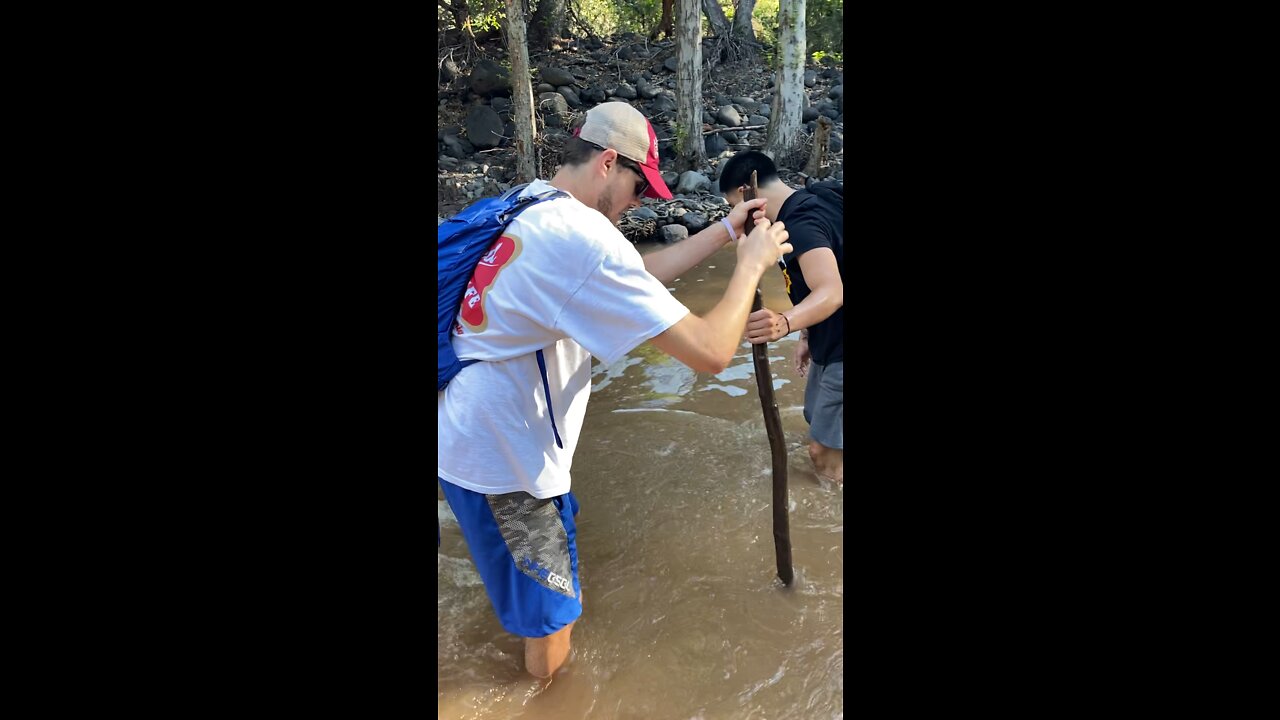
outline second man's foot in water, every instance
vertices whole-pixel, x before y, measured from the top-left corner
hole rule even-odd
[[[819,478],[838,484],[843,484],[843,450],[826,447],[815,441],[811,441],[809,445],[809,455],[814,465],[815,471]]]

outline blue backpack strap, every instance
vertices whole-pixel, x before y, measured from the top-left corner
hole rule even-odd
[[[531,206],[542,201],[569,196],[563,191],[554,188],[545,192],[520,198],[504,213],[499,216],[499,220],[504,227],[508,224],[521,212]],[[508,191],[501,196],[501,200],[506,200],[515,192],[521,190],[525,186],[519,186]]]
[[[543,384],[547,404],[548,414],[550,418],[554,436],[558,447],[563,450],[563,445],[557,429],[554,417],[554,413],[551,402],[548,377],[546,369],[545,358],[543,351],[540,348],[536,353],[537,360]]]

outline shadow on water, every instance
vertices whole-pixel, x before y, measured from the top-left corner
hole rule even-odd
[[[438,500],[443,537],[438,559],[438,717],[459,720],[474,718],[574,719],[843,718],[843,490],[815,477],[807,456],[807,427],[802,414],[804,380],[791,368],[794,335],[770,346],[770,364],[787,439],[793,555],[797,581],[787,590],[776,577],[772,534],[770,458],[748,345],[744,343],[728,369],[719,374],[696,373],[645,344],[611,367],[593,366],[593,394],[573,469],[573,487],[582,507],[578,522],[584,614],[574,629],[571,660],[550,680],[536,680],[523,671],[523,641],[504,632],[496,620],[447,505]],[[675,283],[674,295],[698,314],[708,311],[732,274],[733,250],[727,248]],[[789,308],[777,272],[762,281],[767,307]]]

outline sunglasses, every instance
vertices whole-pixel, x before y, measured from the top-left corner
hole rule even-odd
[[[634,172],[638,176],[639,180],[636,185],[635,194],[636,197],[642,197],[644,193],[649,187],[649,181],[644,175],[639,165],[628,159],[619,156],[618,159],[620,164]]]
[[[635,192],[635,197],[642,197],[644,192],[646,192],[650,184],[648,180],[644,175],[640,166],[633,161],[618,154],[617,159],[619,164],[635,173],[639,179],[636,185]],[[606,149],[593,143],[587,143],[598,150],[604,151]]]

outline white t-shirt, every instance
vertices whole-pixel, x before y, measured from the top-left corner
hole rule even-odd
[[[646,268],[638,251],[605,216],[570,196],[542,202],[520,213],[476,269],[454,328],[453,347],[458,358],[483,360],[464,368],[438,396],[438,477],[484,495],[524,491],[540,499],[563,494],[570,490],[570,469],[590,393],[590,356],[610,365],[643,342],[667,330],[689,312]],[[535,353],[543,348],[555,422],[564,448],[557,448]],[[537,179],[520,194],[540,193],[555,188]]]

